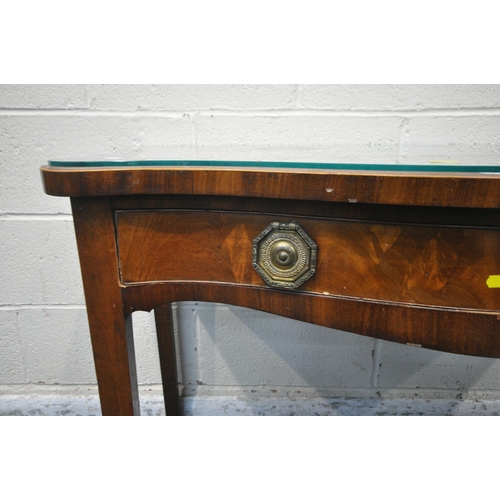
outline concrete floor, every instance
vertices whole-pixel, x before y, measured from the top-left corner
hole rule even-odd
[[[345,397],[329,398],[275,398],[265,397],[253,398],[233,396],[228,397],[216,396],[183,397],[183,411],[186,416],[362,416],[491,416],[500,415],[500,400],[458,399],[360,398]],[[74,394],[70,396],[62,394],[34,394],[22,395],[5,394],[0,396],[0,416],[91,416],[100,415],[100,407],[97,394]],[[162,397],[158,395],[141,396],[141,414],[145,416],[160,416],[164,414]]]

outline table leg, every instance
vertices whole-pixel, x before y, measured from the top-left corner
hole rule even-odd
[[[180,415],[180,408],[175,345],[173,320],[172,315],[172,305],[168,303],[156,307],[154,310],[158,343],[161,372],[165,405],[166,416],[176,416]]]
[[[118,257],[115,236],[113,213],[109,198],[72,198],[73,216],[80,260],[88,317],[101,403],[102,415],[139,415],[139,403],[131,317],[124,315],[118,267]]]

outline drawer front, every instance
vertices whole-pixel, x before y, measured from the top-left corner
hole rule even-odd
[[[298,217],[294,219],[317,245],[316,273],[301,285],[297,290],[321,294],[411,304],[493,310],[500,310],[500,288],[488,288],[486,282],[489,276],[500,274],[500,230],[494,229],[385,224],[353,221]],[[116,211],[116,221],[121,280],[125,284],[164,281],[218,282],[270,287],[252,266],[253,241],[273,222],[289,223],[291,218],[279,215],[208,211],[159,210],[155,211]]]

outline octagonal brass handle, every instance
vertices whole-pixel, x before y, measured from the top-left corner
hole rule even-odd
[[[253,241],[253,267],[268,285],[280,288],[297,288],[316,273],[317,245],[296,222],[285,223],[273,222],[260,234]]]

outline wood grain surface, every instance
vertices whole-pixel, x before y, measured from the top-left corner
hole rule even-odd
[[[334,202],[368,203],[398,205],[500,208],[500,175],[476,174],[462,174],[371,172],[254,168],[210,167],[175,167],[69,168],[48,166],[41,169],[46,194],[75,197],[88,196],[108,196],[166,194],[234,196],[304,200],[320,200]]]
[[[385,303],[314,294],[306,292],[295,292],[218,283],[166,282],[131,285],[123,287],[124,310],[128,313],[138,310],[148,311],[160,304],[171,301],[203,301],[213,303],[221,303],[246,307],[314,324],[380,339],[446,352],[496,358],[500,357],[500,314],[449,308],[449,309]]]
[[[398,225],[329,219],[294,218],[318,245],[317,273],[299,288],[303,291],[340,296],[410,304],[492,310],[500,310],[500,294],[486,285],[487,276],[500,271],[500,231],[488,228],[468,228],[405,224]],[[218,282],[264,286],[262,279],[252,267],[252,241],[272,222],[291,222],[283,216],[211,211],[161,211],[116,211],[116,217],[121,279],[124,284],[153,281],[181,281]]]
[[[83,198],[72,201],[72,207],[85,295],[96,372],[99,384],[99,391],[103,415],[139,415],[138,389],[131,318],[124,314],[121,292],[118,277],[117,254],[112,211],[109,198],[93,199]]]

